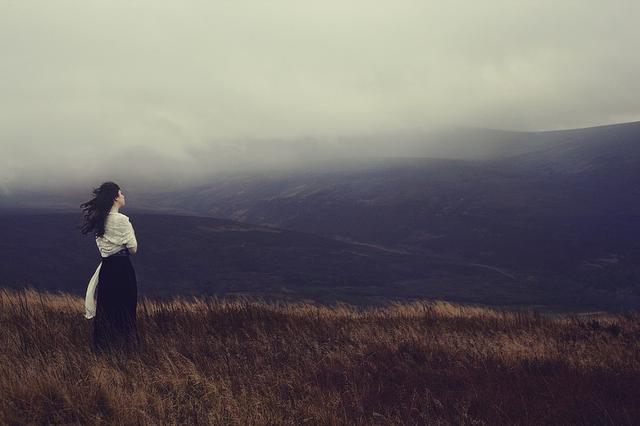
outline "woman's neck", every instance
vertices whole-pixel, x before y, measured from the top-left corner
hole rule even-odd
[[[109,213],[119,213],[119,209],[116,207],[112,207]]]

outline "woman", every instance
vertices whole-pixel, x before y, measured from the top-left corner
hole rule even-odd
[[[102,352],[106,349],[115,348],[130,349],[139,343],[139,338],[136,321],[137,293],[137,283],[135,271],[128,255],[137,253],[137,242],[134,230],[127,216],[118,211],[125,205],[125,197],[118,185],[112,182],[105,182],[99,187],[93,190],[94,198],[81,205],[84,215],[84,223],[81,230],[83,234],[93,233],[102,259],[88,285],[85,301],[85,318],[89,319],[94,318],[93,341],[92,349],[96,352]]]

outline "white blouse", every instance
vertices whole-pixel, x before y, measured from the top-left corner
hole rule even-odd
[[[120,212],[115,213],[109,213],[105,221],[105,232],[103,236],[96,238],[96,243],[102,257],[107,257],[120,251],[125,247],[130,248],[137,247],[137,241],[133,227],[128,217]],[[95,316],[96,310],[95,290],[98,284],[98,279],[102,263],[101,261],[88,284],[85,300],[85,318],[90,319]]]

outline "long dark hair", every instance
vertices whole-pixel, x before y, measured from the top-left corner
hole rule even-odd
[[[93,232],[96,237],[103,236],[105,231],[105,222],[108,214],[113,205],[114,201],[118,198],[120,188],[115,182],[105,182],[97,188],[93,189],[94,198],[80,205],[84,216],[84,223],[81,228],[82,234],[87,234]]]

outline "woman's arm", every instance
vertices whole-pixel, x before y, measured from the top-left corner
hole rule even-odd
[[[130,254],[137,254],[137,247],[138,243],[136,237],[135,232],[129,218],[123,215],[124,219],[122,222],[123,231],[122,229],[122,242],[129,251]]]

